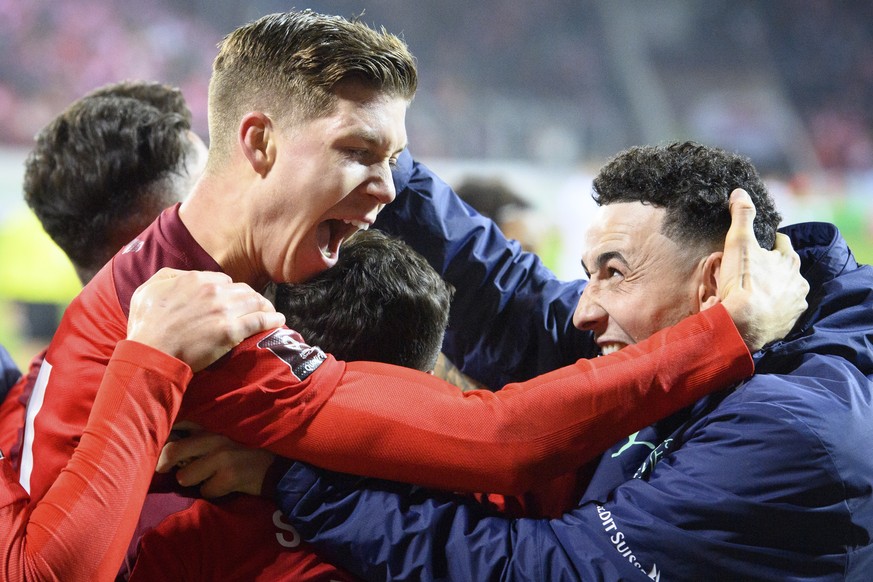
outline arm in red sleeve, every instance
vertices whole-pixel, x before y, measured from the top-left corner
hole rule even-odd
[[[27,496],[4,461],[0,461],[0,548],[2,559],[2,580],[54,580],[75,581],[114,580],[136,524],[161,446],[167,437],[191,373],[187,365],[145,345],[126,340],[119,343],[107,368],[83,436],[70,461],[44,498],[33,506],[28,506]]]
[[[730,386],[754,373],[751,356],[725,309],[718,305],[610,355],[564,367],[523,383],[511,384],[498,392],[472,391],[464,393],[437,378],[403,368],[365,362],[349,362],[334,392],[305,426],[289,435],[281,421],[257,429],[261,444],[283,456],[299,459],[333,470],[413,483],[456,491],[487,491],[514,495],[529,490],[537,482],[550,479],[581,466],[621,438],[688,405],[710,392]]]

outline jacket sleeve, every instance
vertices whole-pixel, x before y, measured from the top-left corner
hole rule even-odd
[[[278,486],[278,503],[302,536],[315,544],[325,557],[369,580],[643,580],[844,580],[855,550],[868,542],[867,532],[854,523],[845,501],[866,498],[865,486],[847,490],[826,447],[795,412],[771,402],[745,402],[739,399],[683,429],[689,438],[672,453],[659,448],[661,456],[650,475],[626,479],[600,498],[587,498],[559,520],[509,519],[490,513],[469,499],[401,484],[360,479],[295,464]]]
[[[381,212],[375,226],[403,239],[424,256],[444,278],[456,288],[443,351],[464,373],[493,389],[514,381],[522,381],[597,353],[590,334],[577,330],[572,323],[572,315],[585,284],[583,280],[560,282],[535,254],[523,252],[517,242],[507,240],[491,220],[480,215],[457,196],[449,186],[424,165],[415,162],[406,150],[401,156],[394,174],[398,197]]]
[[[277,496],[280,507],[303,538],[311,541],[327,561],[344,567],[365,580],[418,581],[426,582],[439,580],[465,582],[482,580],[559,581],[645,579],[632,562],[620,558],[602,530],[596,510],[580,508],[560,520],[509,519],[492,513],[472,499],[428,490],[405,484],[365,479],[326,471],[296,462],[280,483]],[[564,546],[567,532],[572,536],[571,546]]]

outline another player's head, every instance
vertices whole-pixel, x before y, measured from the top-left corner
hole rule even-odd
[[[225,216],[226,230],[234,230],[230,238],[250,240],[245,256],[229,258],[230,274],[259,288],[269,282],[302,281],[334,264],[343,240],[374,221],[379,210],[395,198],[391,167],[406,145],[405,112],[416,91],[417,75],[414,59],[401,39],[382,30],[374,30],[362,22],[305,11],[269,14],[232,32],[221,42],[209,88],[210,151],[203,197],[197,192],[191,200],[203,201],[197,212],[190,212],[194,205],[183,206],[183,219],[192,224],[217,206],[234,205],[235,216]],[[206,249],[217,256],[229,254],[215,245]],[[244,265],[239,273],[233,272],[234,263]]]
[[[306,342],[347,361],[360,360],[379,361],[426,371],[432,371],[438,355],[447,323],[453,290],[423,258],[405,243],[378,231],[365,231],[357,234],[348,241],[335,265],[305,283],[277,285],[276,309],[286,315],[286,326],[301,333]]]
[[[631,148],[620,153],[604,166],[594,181],[594,199],[600,206],[597,217],[587,232],[583,262],[590,279],[580,299],[574,318],[577,327],[593,331],[602,351],[608,353],[640,341],[657,331],[719,302],[718,277],[725,238],[731,222],[729,199],[733,189],[742,188],[748,192],[755,206],[754,232],[762,247],[772,249],[780,217],[757,171],[746,157],[687,141],[667,146]]]
[[[122,247],[152,222],[163,209],[183,199],[201,173],[205,162],[205,145],[191,130],[191,114],[179,90],[159,83],[143,82],[125,82],[102,87],[76,101],[40,131],[25,164],[24,197],[50,236],[70,258],[80,279],[85,283]]]

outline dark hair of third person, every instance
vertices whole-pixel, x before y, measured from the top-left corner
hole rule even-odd
[[[337,264],[303,283],[278,285],[275,302],[277,310],[285,314],[287,327],[300,333],[308,344],[317,346],[345,361],[365,360],[383,362],[425,371],[432,371],[438,356],[447,324],[454,288],[442,279],[423,257],[402,241],[378,231],[362,231],[342,245]]]

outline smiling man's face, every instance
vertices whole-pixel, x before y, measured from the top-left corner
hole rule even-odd
[[[699,294],[702,275],[693,254],[662,234],[661,227],[666,210],[637,202],[611,204],[601,207],[587,234],[582,263],[590,279],[579,301],[574,317],[574,324],[580,329],[592,331],[603,353],[608,353],[645,339],[660,329],[674,324],[701,309]]]
[[[409,101],[388,95],[349,81],[337,89],[335,106],[329,114],[280,130],[280,149],[275,172],[271,172],[272,188],[260,201],[256,229],[252,230],[257,240],[255,244],[262,267],[273,281],[300,282],[332,266],[336,261],[342,242],[359,229],[370,227],[380,210],[395,197],[391,168],[406,145],[405,114]]]

